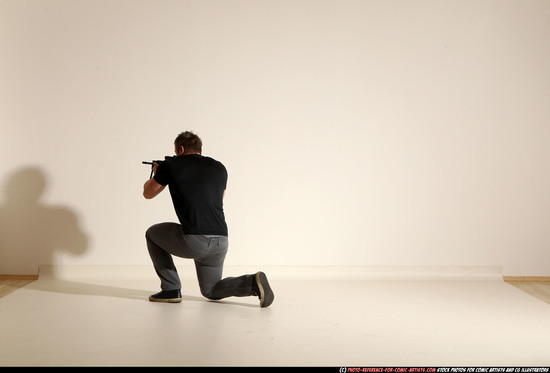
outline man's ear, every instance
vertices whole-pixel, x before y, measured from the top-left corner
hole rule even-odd
[[[176,153],[178,155],[183,155],[184,153],[184,147],[182,146],[180,146]]]

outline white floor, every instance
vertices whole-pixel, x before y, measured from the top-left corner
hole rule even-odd
[[[550,305],[527,294],[504,282],[498,268],[376,268],[354,267],[263,267],[276,294],[272,307],[260,309],[256,298],[231,298],[215,303],[200,297],[193,267],[181,266],[180,273],[184,282],[184,302],[177,304],[148,303],[147,297],[158,290],[158,281],[151,267],[139,267],[41,267],[38,281],[0,299],[0,366],[384,366],[550,366]],[[225,276],[239,275],[257,270],[243,267],[227,267]]]

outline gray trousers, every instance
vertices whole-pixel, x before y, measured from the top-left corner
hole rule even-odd
[[[161,282],[161,289],[165,291],[181,289],[181,282],[175,266],[172,255],[183,258],[194,259],[197,276],[201,293],[205,297],[211,299],[220,299],[232,296],[246,296],[255,295],[252,288],[253,274],[244,275],[237,277],[230,277],[222,279],[223,265],[228,248],[228,240],[227,236],[205,235],[186,235],[179,224],[173,223],[160,223],[149,228],[146,233],[146,239],[148,250],[156,272]]]

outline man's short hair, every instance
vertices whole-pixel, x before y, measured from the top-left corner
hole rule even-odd
[[[180,133],[174,141],[175,147],[179,149],[182,145],[184,148],[184,153],[197,153],[202,154],[202,142],[200,138],[194,133],[189,131],[184,132]]]

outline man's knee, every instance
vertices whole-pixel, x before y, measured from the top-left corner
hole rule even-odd
[[[218,300],[222,298],[216,297],[213,295],[214,291],[214,287],[210,288],[206,288],[202,287],[200,289],[202,295],[206,298],[210,300]]]
[[[153,229],[154,226],[152,226],[148,228],[145,233],[145,237],[148,242],[150,240],[152,235]]]
[[[155,235],[155,234],[159,229],[162,223],[158,223],[148,228],[145,233],[145,237],[147,241],[151,241]]]
[[[207,292],[202,290],[201,291],[202,296],[206,298],[212,300],[216,300],[210,296],[211,292]]]

